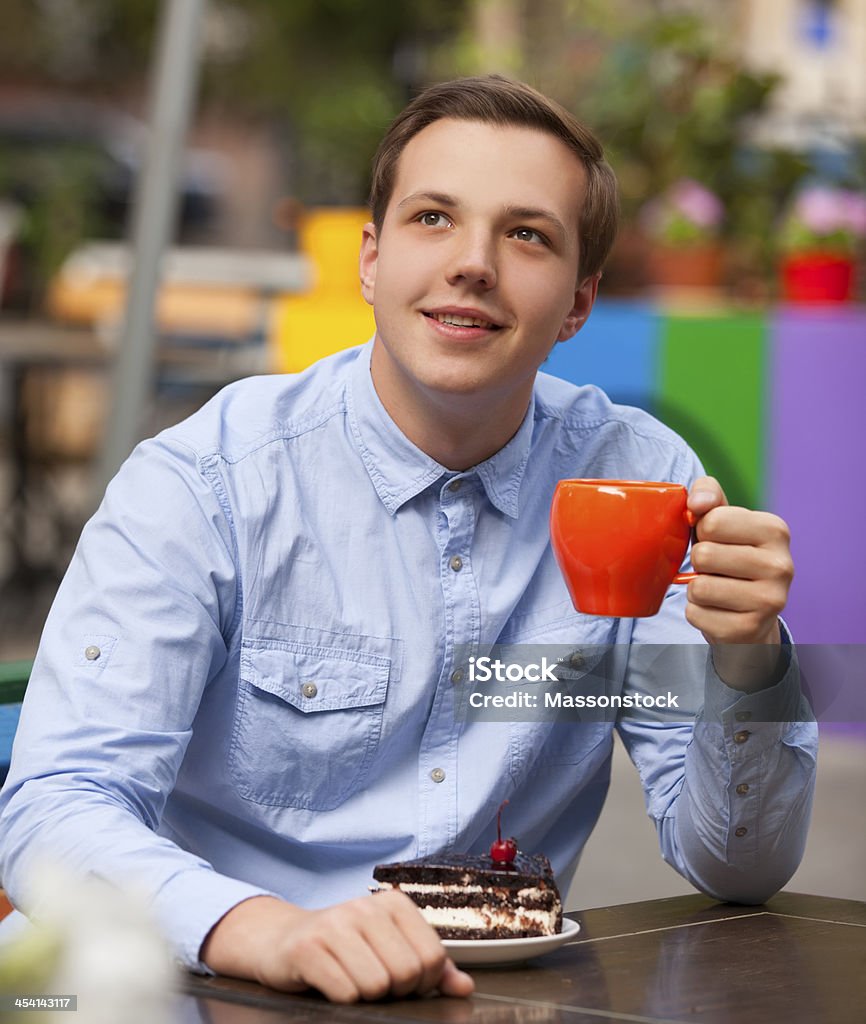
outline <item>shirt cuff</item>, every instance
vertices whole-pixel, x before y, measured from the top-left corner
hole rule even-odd
[[[716,673],[710,656],[708,662],[703,719],[722,723],[726,746],[734,752],[748,745],[753,752],[755,747],[776,742],[780,733],[793,723],[814,721],[811,711],[801,692],[799,664],[795,647],[785,623],[780,620],[782,643],[780,655],[785,660],[783,677],[772,686],[753,692],[743,692],[727,685]],[[759,736],[749,729],[752,723],[756,725],[762,723],[776,725],[777,729],[762,728],[758,730],[765,743],[750,742]]]
[[[215,974],[200,958],[201,947],[212,929],[231,909],[247,899],[257,896],[278,896],[269,890],[204,869],[183,871],[170,880],[160,891],[155,908],[164,931],[172,943],[176,957],[181,965],[194,972],[209,975]]]

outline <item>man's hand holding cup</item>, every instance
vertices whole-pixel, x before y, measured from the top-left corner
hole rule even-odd
[[[691,549],[691,561],[697,575],[688,585],[687,619],[713,647],[713,657],[717,673],[729,685],[742,689],[753,689],[773,682],[781,635],[778,616],[785,606],[794,571],[790,548],[790,533],[784,520],[771,513],[730,506],[718,481],[706,475],[695,481],[689,492],[687,508],[695,522],[696,539]]]

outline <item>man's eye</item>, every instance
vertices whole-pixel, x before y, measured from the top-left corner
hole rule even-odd
[[[434,212],[425,212],[418,218],[420,223],[424,224],[426,226],[435,227],[446,226],[449,222],[447,218],[442,214]]]
[[[521,241],[545,243],[544,237],[538,232],[532,229],[525,228],[521,228],[515,230],[512,234],[516,239]]]

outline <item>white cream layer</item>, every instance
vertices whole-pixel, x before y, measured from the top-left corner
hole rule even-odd
[[[539,930],[546,934],[555,934],[559,908],[546,909],[515,907],[496,909],[489,907],[436,907],[419,905],[422,914],[431,926],[467,929],[488,929],[492,927],[503,927],[516,932],[527,930]],[[441,885],[428,885],[412,883],[383,883],[380,887],[398,889],[408,894],[422,895],[435,894],[463,894],[482,893],[489,890],[481,886]],[[547,890],[532,887],[517,891],[516,903],[537,899]]]
[[[469,907],[455,908],[426,906],[419,908],[425,919],[434,927],[448,927],[464,929],[486,929],[501,927],[514,932],[519,932],[527,930],[540,931],[545,934],[554,934],[556,927],[557,913],[549,911],[519,909],[511,911],[493,911],[488,908],[475,908]]]

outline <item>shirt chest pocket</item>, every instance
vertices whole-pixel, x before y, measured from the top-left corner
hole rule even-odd
[[[517,723],[512,732],[512,763],[519,774],[580,765],[597,752],[599,747],[609,747],[615,716],[598,698],[621,689],[621,672],[616,655],[616,624],[614,620],[575,612],[569,600],[551,608],[515,617],[501,636],[497,654],[505,662],[520,659],[541,663],[545,659],[560,666],[556,671],[563,685],[553,687],[548,695],[539,695],[537,706],[546,708],[544,721]],[[563,700],[557,705],[556,696],[561,689]]]
[[[322,811],[334,809],[363,788],[380,739],[391,666],[390,658],[348,650],[288,642],[245,640],[241,651],[241,674],[229,760],[231,774],[242,797],[264,805]]]

